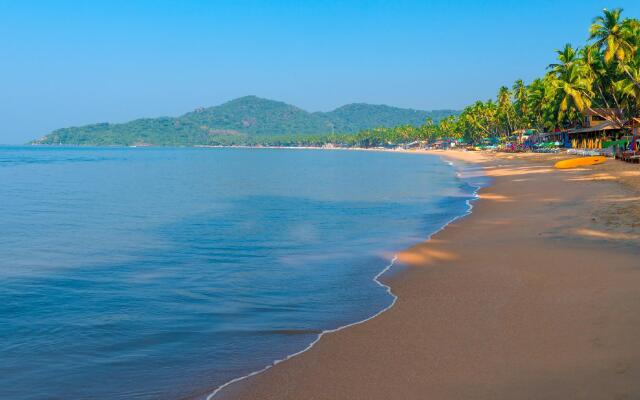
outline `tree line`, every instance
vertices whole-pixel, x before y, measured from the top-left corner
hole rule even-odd
[[[496,98],[485,101],[478,101],[466,107],[457,116],[450,116],[435,122],[430,119],[420,126],[405,125],[392,128],[375,128],[348,135],[280,136],[255,139],[253,144],[276,145],[321,145],[330,143],[348,146],[374,147],[392,145],[417,141],[434,141],[442,138],[463,140],[470,143],[478,143],[484,139],[506,137],[519,130],[532,129],[540,132],[555,131],[577,126],[581,123],[586,110],[613,124],[615,128],[626,129],[625,122],[639,115],[640,107],[640,21],[635,18],[623,18],[622,9],[604,10],[601,15],[594,18],[590,26],[588,40],[582,48],[567,44],[556,52],[556,61],[549,65],[545,74],[527,84],[518,79],[511,87],[503,86],[498,89]],[[603,109],[617,109],[621,112],[608,112]]]

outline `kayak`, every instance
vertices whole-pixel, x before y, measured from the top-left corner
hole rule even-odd
[[[579,167],[586,166],[595,165],[604,163],[606,161],[606,157],[602,156],[594,156],[590,157],[585,157],[569,159],[560,161],[553,166],[558,169],[566,169]]]

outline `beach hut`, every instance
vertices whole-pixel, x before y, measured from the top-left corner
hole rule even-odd
[[[572,148],[591,150],[598,150],[604,148],[608,144],[619,140],[624,134],[624,127],[625,123],[622,119],[622,114],[621,110],[612,108],[596,108],[583,111],[584,118],[582,122],[582,126],[567,130],[566,133]]]
[[[621,128],[615,123],[611,121],[606,121],[597,125],[589,127],[572,129],[568,130],[567,132],[574,148],[585,148],[590,149],[595,148],[599,142],[613,139],[621,134]]]

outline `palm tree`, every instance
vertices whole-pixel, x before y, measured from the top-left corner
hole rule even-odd
[[[573,120],[577,119],[579,113],[581,113],[586,109],[590,109],[592,102],[592,81],[589,79],[588,72],[584,65],[576,63],[569,66],[564,73],[558,76],[550,74],[549,79],[551,85],[553,96],[559,101],[558,106],[558,122],[562,122],[564,119]]]
[[[452,139],[461,139],[457,128],[456,119],[454,116],[449,116],[441,120],[438,127],[442,137]]]
[[[629,28],[627,32],[629,41],[634,47],[634,53],[625,62],[620,65],[620,67],[630,81],[640,88],[640,81],[634,71],[640,68],[640,21],[636,20],[630,20],[626,23]]]
[[[548,66],[548,72],[543,78],[534,80],[528,87],[520,80],[515,82],[511,91],[505,87],[500,88],[496,101],[477,102],[463,110],[457,121],[459,129],[468,137],[478,138],[491,136],[515,129],[533,126],[539,129],[552,129],[580,119],[583,112],[588,111],[614,123],[619,128],[623,127],[623,121],[620,114],[601,110],[614,108],[622,110],[627,117],[638,115],[640,111],[640,21],[636,19],[623,19],[621,9],[610,10],[605,9],[602,14],[594,19],[590,29],[590,44],[580,49],[567,44],[557,51],[557,61]]]
[[[464,129],[466,137],[472,141],[476,141],[481,138],[495,136],[497,133],[497,105],[492,101],[490,100],[486,102],[478,101],[472,105],[465,108],[459,118],[460,124]]]
[[[528,86],[527,107],[530,111],[529,112],[530,117],[529,122],[533,124],[540,131],[544,130],[545,126],[544,114],[546,93],[546,87],[544,79],[537,78]]]
[[[506,136],[508,136],[514,129],[512,122],[514,110],[513,105],[511,99],[511,93],[506,86],[503,86],[499,89],[497,97],[498,116],[502,121],[506,131]]]
[[[417,128],[416,134],[418,139],[423,140],[432,141],[433,133],[436,128],[433,119],[430,117],[428,117],[423,125]]]
[[[577,61],[579,60],[578,53],[580,49],[574,49],[571,44],[567,43],[561,50],[556,50],[557,59],[560,63],[555,63],[549,64],[548,69],[551,69],[551,73],[561,74],[565,73],[567,69]]]
[[[518,79],[514,84],[512,88],[513,93],[515,100],[514,109],[515,107],[517,124],[519,123],[522,127],[528,126],[529,122],[529,105],[528,98],[529,94],[528,89],[521,79]]]
[[[595,45],[604,51],[604,61],[608,64],[615,60],[619,62],[624,62],[634,51],[634,45],[628,41],[629,36],[634,28],[634,24],[629,20],[620,21],[622,9],[618,8],[610,11],[605,8],[602,15],[595,18],[590,28],[590,35],[589,39],[595,39]]]
[[[607,68],[599,48],[596,44],[584,46],[580,52],[580,57],[586,68],[586,72],[589,78],[592,80],[594,88],[598,93],[600,97],[599,98],[605,107],[610,108],[609,99],[607,95],[607,88],[610,83],[611,78],[610,76],[611,68]]]
[[[627,110],[627,116],[632,117],[636,116],[640,110],[640,57],[637,57],[632,61],[625,65],[625,75],[622,76],[620,80],[614,82],[614,85],[625,102],[625,106],[624,109]]]

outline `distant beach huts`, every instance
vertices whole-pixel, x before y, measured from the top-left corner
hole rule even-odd
[[[555,152],[566,149],[575,154],[616,156],[627,161],[636,161],[640,159],[639,148],[639,139],[640,119],[636,118],[626,121],[621,110],[614,108],[588,108],[583,111],[583,119],[575,126],[557,130],[553,132],[538,132],[532,129],[526,130],[522,129],[513,132],[510,136],[503,139],[498,148],[506,151],[524,151],[529,150],[537,152]]]

